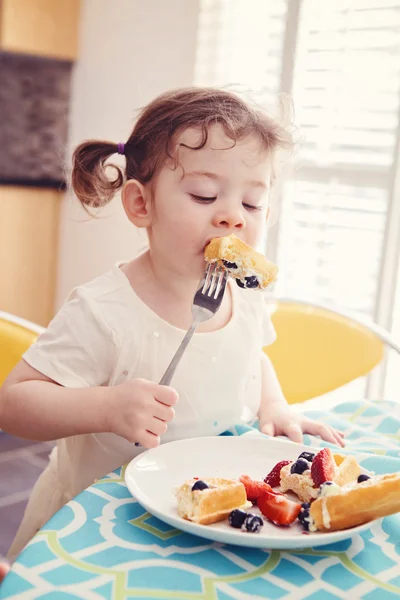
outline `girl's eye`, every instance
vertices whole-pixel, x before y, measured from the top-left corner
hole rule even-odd
[[[194,201],[201,203],[211,203],[216,200],[216,197],[207,197],[199,196],[194,194],[190,194],[190,195]]]
[[[243,203],[243,205],[247,210],[254,211],[258,211],[262,210],[263,207],[262,206],[258,206],[245,203]]]

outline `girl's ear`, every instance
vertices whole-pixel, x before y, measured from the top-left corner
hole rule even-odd
[[[139,228],[146,228],[150,226],[151,222],[150,200],[148,192],[140,182],[134,179],[130,179],[125,183],[121,193],[124,209],[130,221]]]

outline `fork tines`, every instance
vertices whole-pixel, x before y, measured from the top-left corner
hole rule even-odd
[[[217,298],[224,280],[226,277],[226,271],[220,267],[217,263],[211,263],[208,267],[205,277],[203,286],[201,290],[202,294],[212,297]]]

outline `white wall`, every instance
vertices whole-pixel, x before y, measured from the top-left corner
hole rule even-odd
[[[199,1],[193,0],[82,0],[79,59],[75,69],[72,94],[70,137],[70,149],[86,138],[101,138],[117,142],[126,140],[133,126],[136,111],[158,94],[170,88],[189,85],[193,82]],[[61,213],[59,261],[56,305],[57,309],[72,288],[104,272],[118,260],[130,259],[146,242],[146,236],[130,224],[124,214],[118,197],[102,212],[100,218],[92,219],[80,208],[77,200],[69,192],[65,198]]]

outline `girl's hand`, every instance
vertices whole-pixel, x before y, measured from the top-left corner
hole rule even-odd
[[[310,419],[298,413],[293,413],[288,406],[272,404],[267,409],[264,407],[262,416],[260,414],[260,431],[271,436],[285,435],[293,441],[299,443],[303,443],[303,433],[319,436],[326,441],[344,447],[343,432],[338,431],[328,425]]]
[[[176,413],[172,407],[178,402],[178,394],[172,387],[164,386],[142,379],[134,379],[110,388],[111,395],[107,405],[107,430],[126,439],[130,442],[139,442],[144,448],[153,448],[159,445],[161,436],[167,432],[167,423],[173,419]]]

